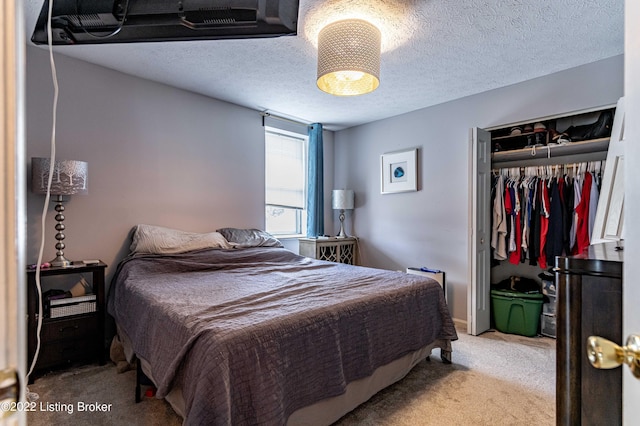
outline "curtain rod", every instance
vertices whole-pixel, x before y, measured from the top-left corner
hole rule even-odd
[[[305,126],[308,126],[313,123],[299,121],[297,120],[292,119],[271,114],[271,113],[264,111],[263,111],[259,113],[262,117],[263,125],[264,127],[264,119],[267,118],[271,118],[283,121],[291,122],[292,123]]]

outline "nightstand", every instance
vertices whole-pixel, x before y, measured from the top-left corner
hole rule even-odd
[[[326,238],[303,238],[299,239],[299,254],[302,256],[328,261],[343,263],[352,265],[356,265],[357,243],[357,239],[354,237],[339,238],[335,237],[330,237]]]
[[[45,309],[40,336],[41,344],[37,363],[34,369],[40,371],[53,367],[80,361],[98,360],[101,366],[105,363],[104,333],[105,323],[105,269],[107,265],[101,261],[97,264],[74,266],[66,268],[54,267],[41,269],[41,285],[43,293],[55,286],[50,283],[50,278],[76,274],[79,281],[81,274],[91,274],[92,280],[93,296],[89,295],[83,297],[60,299],[51,303],[59,303],[50,307],[49,312]],[[35,270],[27,270],[28,355],[30,364],[35,353],[37,341],[38,299]]]

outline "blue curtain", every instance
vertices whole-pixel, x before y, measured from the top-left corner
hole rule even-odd
[[[323,187],[323,139],[322,124],[318,123],[310,124],[308,132],[309,142],[308,180],[307,197],[307,237],[316,237],[324,234],[324,207],[323,196],[324,192]]]

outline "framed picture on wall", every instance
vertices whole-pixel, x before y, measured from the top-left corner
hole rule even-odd
[[[417,191],[417,147],[410,150],[381,154],[381,193],[385,194],[403,192]]]

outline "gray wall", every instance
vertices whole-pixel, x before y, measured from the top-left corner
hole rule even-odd
[[[89,195],[73,196],[66,205],[66,256],[72,260],[99,258],[109,264],[108,277],[114,273],[116,264],[128,251],[130,230],[137,223],[147,223],[196,232],[208,232],[220,227],[264,227],[264,131],[260,115],[255,111],[135,77],[56,54],[60,91],[57,126],[57,158],[88,161],[89,167]],[[27,51],[27,158],[49,156],[53,91],[47,51],[30,47]],[[35,263],[40,241],[40,217],[45,197],[28,192],[27,209],[27,263]],[[329,200],[333,182],[333,132],[325,132],[325,191]],[[44,261],[54,258],[55,253],[53,202],[48,208]],[[330,201],[325,207],[325,221],[329,229],[333,226]],[[285,244],[297,251],[297,240]]]
[[[258,112],[114,71],[56,54],[61,91],[57,127],[57,158],[83,160],[89,162],[89,196],[74,196],[66,205],[66,256],[72,259],[99,258],[112,265],[107,272],[110,277],[116,264],[128,251],[130,229],[137,223],[148,223],[199,232],[210,231],[222,226],[263,227],[264,179],[263,130]],[[347,232],[360,237],[360,259],[364,265],[401,271],[410,266],[430,266],[447,271],[448,294],[454,317],[465,320],[469,270],[468,253],[469,208],[468,197],[469,127],[488,127],[615,103],[622,94],[623,60],[620,56],[548,76],[339,132],[325,132],[325,224],[328,235],[338,231],[337,217],[330,204],[332,188],[348,188],[356,191],[356,210],[347,213]],[[27,158],[49,155],[52,89],[47,52],[31,47],[27,48]],[[419,146],[419,191],[414,193],[380,195],[379,154]],[[27,262],[35,262],[40,238],[40,215],[44,197],[28,193]],[[55,257],[53,206],[49,206],[44,260]],[[297,252],[297,241],[290,241],[286,246]]]
[[[467,319],[467,289],[470,271],[468,250],[470,210],[469,197],[469,129],[473,127],[485,128],[615,103],[623,94],[623,57],[619,56],[562,72],[387,119],[337,132],[335,138],[335,185],[355,190],[357,207],[348,218],[351,231],[360,238],[361,261],[366,265],[393,270],[402,270],[410,266],[427,266],[444,270],[447,278],[449,302],[454,318]],[[418,146],[418,192],[380,195],[380,154]]]

